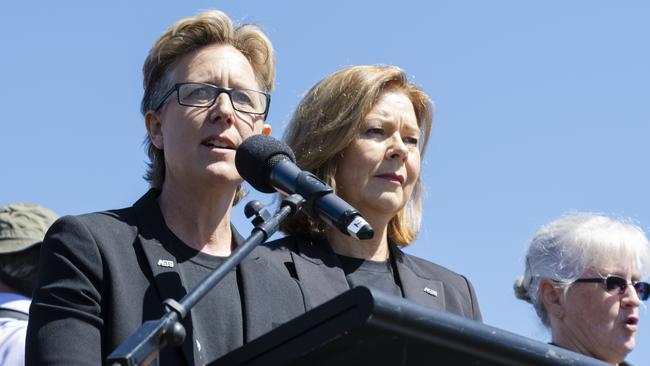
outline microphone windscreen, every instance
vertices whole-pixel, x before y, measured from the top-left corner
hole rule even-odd
[[[235,163],[237,169],[241,177],[247,181],[252,187],[259,191],[266,193],[274,193],[275,190],[271,184],[270,179],[271,171],[279,162],[288,159],[295,163],[295,155],[289,146],[282,142],[272,137],[261,134],[248,137],[236,150]]]

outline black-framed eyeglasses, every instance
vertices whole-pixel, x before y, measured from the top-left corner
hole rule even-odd
[[[610,275],[604,278],[580,278],[574,281],[574,283],[604,283],[607,291],[610,292],[617,289],[619,294],[623,294],[626,290],[628,286],[632,285],[640,299],[644,301],[650,297],[650,282],[633,281],[629,282],[620,276]]]
[[[228,94],[233,109],[237,111],[252,114],[263,115],[266,119],[270,103],[270,95],[264,92],[248,89],[228,88],[218,87],[211,84],[198,82],[186,82],[175,84],[161,99],[154,111],[158,111],[164,104],[171,94],[177,92],[177,100],[180,105],[194,107],[207,108],[213,106],[218,96],[222,93]]]

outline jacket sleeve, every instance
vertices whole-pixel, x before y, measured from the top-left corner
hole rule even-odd
[[[42,245],[39,266],[39,277],[31,306],[27,333],[26,352],[26,365],[102,365],[102,329],[103,325],[102,312],[103,274],[102,258],[96,242],[89,228],[78,217],[66,216],[55,222],[48,232]]]

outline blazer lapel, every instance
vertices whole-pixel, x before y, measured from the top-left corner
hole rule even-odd
[[[350,289],[344,273],[340,266],[338,259],[327,243],[323,241],[318,243],[310,242],[300,239],[296,239],[298,243],[298,253],[291,252],[292,259],[295,266],[301,288],[305,297],[305,301],[306,309],[309,310],[325,302]]]
[[[269,278],[268,271],[271,268],[269,264],[264,263],[257,250],[253,250],[239,265],[240,283],[243,299],[244,330],[245,344],[272,329],[272,317],[264,311],[259,310],[270,310],[265,302],[269,300],[267,296],[273,296],[267,292],[275,287],[275,283],[270,283],[273,279]]]
[[[443,310],[445,309],[444,284],[440,281],[429,279],[425,274],[417,272],[417,268],[407,255],[402,252],[399,248],[390,244],[391,254],[394,259],[404,295],[408,299],[420,304]]]
[[[154,239],[147,239],[140,237],[141,244],[154,278],[154,283],[159,294],[162,300],[169,298],[179,300],[187,293],[182,284],[181,276],[177,269],[177,265],[175,257],[165,250],[158,240]]]
[[[157,203],[155,191],[151,190],[133,206],[136,211],[139,232],[138,236],[141,246],[154,279],[154,285],[160,297],[161,301],[170,298],[177,300],[182,299],[187,293],[182,280],[175,257],[166,249],[162,243],[169,243],[171,234],[165,223]],[[181,348],[189,365],[194,365],[193,342],[193,329],[189,313],[182,323],[186,331],[186,338]]]

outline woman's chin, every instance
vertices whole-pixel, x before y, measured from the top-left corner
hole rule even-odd
[[[406,206],[406,202],[398,197],[394,197],[390,195],[384,196],[383,195],[378,197],[371,204],[374,208],[376,210],[387,215],[394,216]]]
[[[185,177],[183,186],[190,186],[201,191],[210,191],[217,190],[225,192],[228,191],[234,191],[243,181],[241,177],[235,172],[229,171],[225,171],[218,169],[208,169],[191,177]]]
[[[616,357],[613,357],[612,360],[618,363],[623,362],[627,355],[634,350],[635,346],[635,340],[633,335],[632,337],[627,339],[621,340],[621,343],[615,348]]]
[[[236,186],[242,182],[243,180],[234,167],[230,166],[223,166],[219,164],[214,164],[207,167],[205,173],[205,177],[208,182],[214,182],[224,184],[231,184]]]
[[[634,350],[634,349],[636,345],[635,336],[633,335],[623,344],[622,349],[624,354],[626,355]]]

